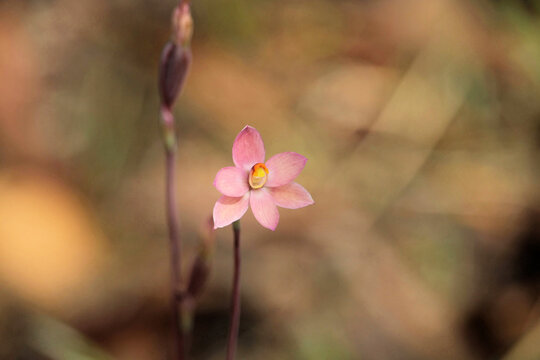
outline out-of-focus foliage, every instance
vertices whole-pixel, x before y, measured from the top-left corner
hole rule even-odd
[[[235,136],[246,123],[256,127],[265,139],[268,154],[294,150],[310,158],[299,180],[313,194],[315,205],[295,212],[283,210],[277,232],[265,231],[248,214],[243,221],[243,310],[239,344],[239,359],[538,359],[540,278],[539,191],[540,110],[540,3],[536,1],[440,0],[298,0],[292,1],[192,0],[195,28],[193,43],[194,63],[174,112],[179,123],[178,200],[187,260],[198,250],[197,230],[207,219],[219,194],[212,185],[216,170],[230,163],[230,147]],[[168,252],[164,214],[164,173],[157,89],[157,66],[161,49],[170,34],[170,14],[175,2],[132,0],[26,1],[0,2],[0,359],[164,359],[170,343],[168,303]],[[195,359],[223,358],[227,327],[232,255],[232,230],[218,230],[213,271],[196,319],[193,349]]]

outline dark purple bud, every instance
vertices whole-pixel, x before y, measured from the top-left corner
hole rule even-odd
[[[159,91],[162,104],[168,108],[171,108],[181,91],[187,74],[192,60],[191,49],[182,45],[178,45],[172,42],[168,42],[165,46],[162,53],[159,72]]]
[[[188,295],[196,299],[203,291],[208,279],[210,273],[215,233],[213,227],[213,220],[211,217],[210,220],[204,223],[200,230],[201,245],[192,267],[187,290]]]
[[[210,272],[210,268],[209,264],[208,259],[202,256],[198,255],[196,258],[191,271],[187,292],[191,297],[196,298],[202,293],[207,282],[208,277]]]

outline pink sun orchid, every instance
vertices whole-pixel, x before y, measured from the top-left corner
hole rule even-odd
[[[279,221],[279,213],[276,206],[291,209],[303,208],[314,203],[310,193],[300,185],[292,181],[300,174],[308,159],[294,152],[284,152],[275,155],[265,162],[265,149],[261,136],[257,130],[250,126],[246,126],[237,136],[233,144],[232,155],[235,166],[231,167],[225,167],[218,171],[214,181],[214,186],[223,194],[216,203],[213,210],[214,228],[224,227],[241,218],[250,206],[257,221],[264,227],[274,231]]]

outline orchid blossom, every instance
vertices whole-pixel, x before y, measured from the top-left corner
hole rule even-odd
[[[264,227],[274,231],[279,221],[279,213],[276,206],[284,208],[293,209],[301,208],[313,204],[314,202],[309,192],[293,180],[299,175],[307,162],[307,158],[294,152],[285,152],[274,155],[265,162],[265,149],[261,136],[257,130],[250,126],[246,126],[237,136],[233,144],[232,151],[234,166],[230,167],[225,167],[218,171],[213,184],[223,195],[219,198],[214,207],[213,214],[215,228],[224,227],[241,218],[250,206],[257,221]]]

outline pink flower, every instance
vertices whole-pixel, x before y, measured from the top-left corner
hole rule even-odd
[[[219,198],[214,207],[213,214],[215,228],[224,227],[241,218],[246,212],[250,204],[254,216],[261,225],[271,230],[275,230],[279,221],[277,206],[290,209],[295,209],[304,207],[314,203],[310,193],[300,185],[292,181],[300,174],[308,159],[294,152],[287,152],[276,154],[265,163],[265,149],[261,136],[257,130],[250,126],[246,126],[238,135],[233,143],[232,154],[235,167],[225,167],[218,171],[214,181],[214,186],[224,195]]]

